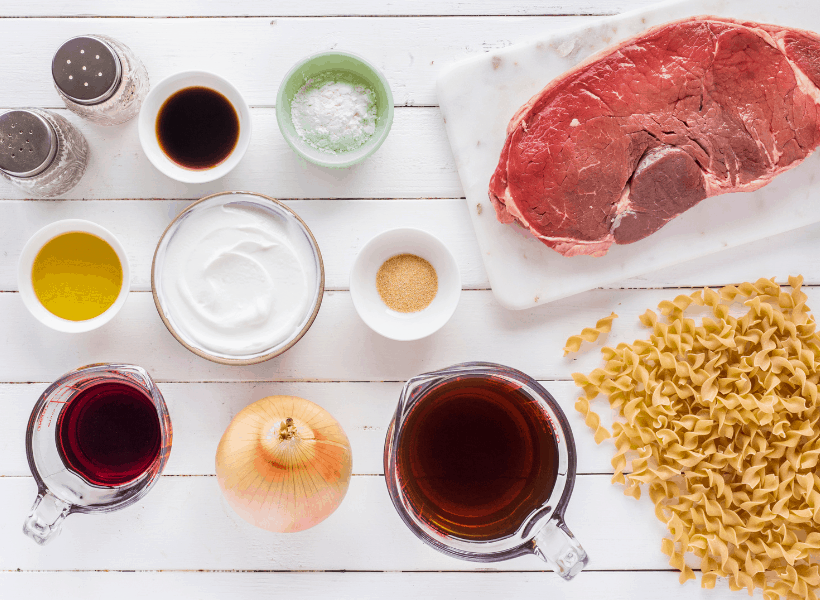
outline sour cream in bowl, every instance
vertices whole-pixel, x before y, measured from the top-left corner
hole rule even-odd
[[[299,340],[310,327],[320,307],[324,288],[324,270],[320,251],[310,230],[292,210],[275,199],[247,192],[227,192],[206,197],[187,208],[167,228],[156,249],[152,271],[152,290],[158,312],[165,325],[180,343],[199,356],[224,364],[251,364],[267,360],[284,352]]]

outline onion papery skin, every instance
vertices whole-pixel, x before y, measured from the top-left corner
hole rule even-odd
[[[309,400],[292,396],[269,396],[249,405],[236,415],[224,433],[217,449],[216,460],[217,481],[226,499],[235,512],[251,524],[271,532],[298,532],[317,525],[335,511],[346,495],[352,472],[352,454],[349,440],[340,425],[326,410]]]

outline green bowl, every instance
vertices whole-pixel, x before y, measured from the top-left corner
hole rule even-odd
[[[393,98],[388,82],[376,68],[362,58],[350,53],[342,52],[324,52],[309,56],[295,65],[286,75],[278,90],[276,105],[276,113],[278,125],[285,139],[296,153],[309,161],[322,166],[340,168],[349,167],[362,161],[376,151],[386,138],[392,125],[394,111]],[[362,81],[375,93],[376,99],[377,116],[374,134],[361,146],[350,151],[333,154],[315,148],[304,141],[296,131],[292,121],[291,104],[296,93],[311,79],[318,77],[328,72],[338,72],[342,80]]]

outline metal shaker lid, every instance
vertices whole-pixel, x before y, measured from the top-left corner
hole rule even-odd
[[[0,170],[14,177],[32,177],[44,171],[54,160],[58,147],[57,135],[49,122],[35,112],[19,109],[0,114]]]
[[[52,63],[52,75],[57,88],[67,97],[78,104],[87,105],[99,104],[111,97],[119,86],[122,76],[122,67],[118,56],[111,46],[101,39],[88,35],[69,39],[55,53]]]

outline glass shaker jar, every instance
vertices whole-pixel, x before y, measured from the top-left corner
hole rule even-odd
[[[114,125],[126,122],[138,114],[141,104],[149,89],[149,81],[147,71],[141,62],[127,46],[109,37],[101,35],[85,35],[69,39],[55,53],[52,63],[52,75],[56,89],[69,110],[100,125]]]
[[[89,148],[84,136],[65,117],[40,109],[31,108],[8,110],[0,114],[0,174],[18,187],[36,196],[51,197],[66,193],[80,181],[87,167]]]

